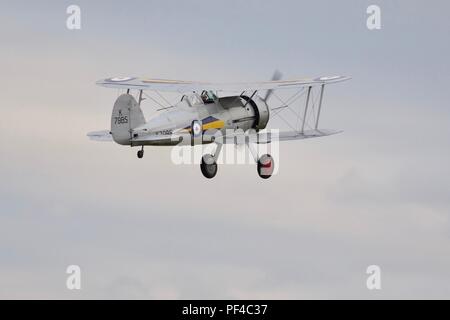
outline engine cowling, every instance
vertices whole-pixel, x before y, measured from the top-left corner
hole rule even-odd
[[[255,120],[253,126],[251,127],[257,131],[264,129],[264,127],[265,129],[269,120],[269,115],[270,115],[268,106],[266,102],[261,98],[258,96],[251,98],[244,95],[240,97],[253,108],[255,115]]]

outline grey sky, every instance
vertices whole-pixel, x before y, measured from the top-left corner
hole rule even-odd
[[[450,43],[449,5],[447,1],[354,1],[127,1],[1,1],[0,20],[1,113],[0,128],[0,298],[450,298],[450,182],[449,69]],[[108,128],[110,114],[117,92],[97,87],[95,81],[109,76],[124,75],[215,81],[236,81],[268,79],[276,67],[287,77],[345,74],[354,80],[327,88],[322,127],[345,130],[339,136],[282,144],[279,174],[266,182],[258,178],[254,166],[222,165],[215,180],[206,182],[197,166],[176,166],[170,162],[170,149],[147,149],[145,160],[137,161],[134,150],[112,144],[95,143],[86,139],[86,132]],[[66,7],[74,2],[82,8],[82,31],[70,31],[65,28]],[[65,287],[67,265],[78,264],[82,269],[82,291],[72,292]],[[382,30],[370,32],[366,27],[366,6],[375,3],[382,8]],[[382,291],[366,290],[366,266],[375,264],[382,268]],[[149,116],[154,109],[149,107],[143,111]]]

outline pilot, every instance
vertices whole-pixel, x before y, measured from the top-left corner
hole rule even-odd
[[[203,91],[201,95],[201,97],[204,103],[207,104],[205,103],[210,103],[211,101],[210,97],[209,96],[207,91]]]
[[[212,91],[206,91],[206,90],[202,92],[201,97],[204,103],[206,104],[210,103],[214,103],[217,97],[216,96]]]

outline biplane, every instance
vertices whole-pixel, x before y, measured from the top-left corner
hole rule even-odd
[[[216,176],[218,168],[217,161],[223,144],[236,142],[238,136],[244,136],[245,143],[249,148],[257,166],[258,175],[264,179],[271,177],[276,163],[270,154],[258,155],[250,145],[252,143],[272,143],[274,138],[265,131],[272,114],[277,114],[288,108],[303,95],[305,101],[302,110],[294,113],[298,116],[297,126],[288,131],[280,131],[276,138],[280,141],[298,140],[332,135],[341,132],[336,130],[319,129],[319,120],[322,107],[325,86],[351,79],[344,76],[334,76],[295,80],[282,80],[278,70],[270,81],[234,83],[218,83],[141,78],[135,77],[116,77],[104,79],[97,82],[98,85],[109,88],[121,89],[124,93],[116,99],[112,112],[110,129],[88,133],[90,139],[100,141],[113,141],[121,145],[141,148],[137,153],[138,158],[144,158],[144,146],[163,146],[190,145],[216,143],[215,153],[203,155],[200,165],[202,174],[209,179]],[[148,91],[157,93],[161,97],[163,92],[174,92],[182,95],[178,101],[158,110],[157,114],[147,121],[140,106]],[[296,92],[287,100],[277,99],[283,102],[281,106],[271,107],[269,101],[276,91],[290,89]],[[313,87],[319,92],[315,104],[315,108],[310,107]],[[308,125],[307,119],[310,112],[314,113],[314,124]],[[235,92],[239,94],[225,94],[227,92]]]

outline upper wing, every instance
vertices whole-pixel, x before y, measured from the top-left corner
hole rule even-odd
[[[247,91],[264,90],[288,89],[334,83],[344,81],[351,78],[343,76],[331,76],[329,77],[323,77],[312,79],[288,80],[277,80],[257,82],[229,83],[216,83],[204,82],[186,81],[155,79],[151,79],[132,77],[120,77],[110,78],[98,81],[97,84],[105,87],[112,88],[134,89],[145,90],[169,91],[176,92],[200,92],[204,90],[221,91]]]

